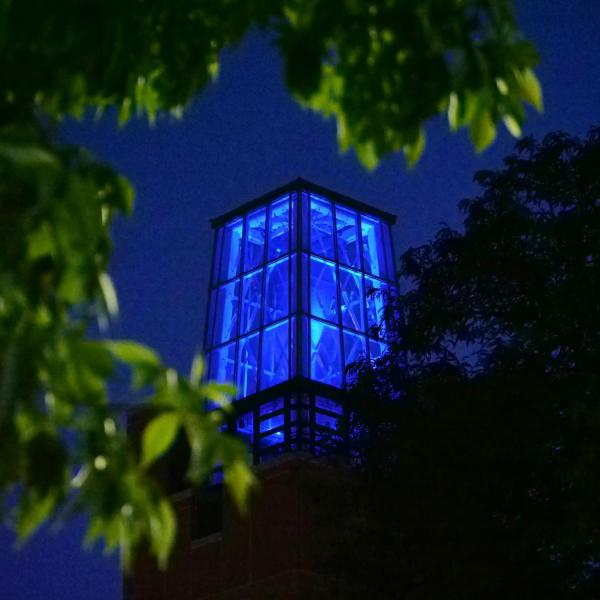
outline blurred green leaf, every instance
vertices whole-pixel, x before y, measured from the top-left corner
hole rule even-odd
[[[143,465],[148,466],[165,453],[173,443],[175,439],[181,423],[178,413],[172,412],[166,412],[153,418],[145,428],[142,439],[142,456],[141,461]]]

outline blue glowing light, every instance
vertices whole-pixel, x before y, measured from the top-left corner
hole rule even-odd
[[[384,308],[384,296],[368,294],[371,289],[382,291],[393,289],[394,272],[389,224],[383,219],[306,191],[298,191],[281,196],[230,220],[217,229],[206,341],[209,359],[209,376],[221,381],[235,381],[239,398],[250,396],[299,375],[336,387],[341,387],[350,381],[347,366],[362,358],[377,359],[385,350],[385,343],[376,327],[380,323]],[[265,444],[284,436],[283,430],[276,430],[284,417],[276,414],[271,418],[260,422],[255,434],[254,424],[248,422],[239,430],[247,435],[259,435]],[[330,416],[327,421],[330,425],[336,420]]]

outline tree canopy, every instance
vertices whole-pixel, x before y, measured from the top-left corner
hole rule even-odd
[[[146,539],[164,565],[175,534],[175,520],[170,503],[148,469],[183,430],[191,447],[190,480],[198,483],[215,465],[223,465],[226,481],[241,504],[252,481],[241,443],[219,432],[223,411],[205,412],[204,401],[207,397],[227,408],[232,388],[203,380],[202,358],[197,358],[188,378],[163,365],[157,353],[132,341],[112,341],[105,328],[118,312],[117,296],[107,272],[111,253],[110,226],[114,218],[131,212],[134,193],[126,180],[81,149],[60,143],[56,121],[114,107],[122,124],[136,115],[153,119],[168,112],[180,117],[185,106],[217,75],[220,51],[236,44],[252,26],[270,31],[281,54],[289,89],[304,105],[336,119],[340,149],[354,148],[363,164],[373,168],[384,154],[402,150],[413,164],[424,149],[424,124],[432,117],[445,112],[451,128],[468,127],[477,150],[492,142],[500,119],[517,136],[524,117],[524,101],[541,108],[541,91],[532,70],[537,60],[535,50],[518,30],[509,0],[424,0],[365,3],[348,0],[224,1],[173,0],[169,2],[123,1],[0,1],[0,228],[3,249],[0,260],[0,487],[3,514],[9,513],[20,538],[25,540],[44,520],[83,511],[90,515],[89,539],[103,538],[108,549],[119,547],[126,565],[134,548]],[[109,381],[126,366],[131,370],[133,387],[156,412],[143,433],[141,455],[137,454],[109,400]]]
[[[547,135],[540,144],[529,137],[519,142],[501,170],[480,172],[475,177],[484,189],[479,197],[461,202],[466,215],[463,233],[443,227],[431,243],[405,252],[400,262],[406,290],[390,303],[386,317],[390,352],[375,363],[359,365],[350,423],[351,450],[356,469],[328,498],[321,527],[331,534],[323,547],[323,564],[349,597],[364,597],[365,593],[394,598],[592,598],[600,591],[599,435],[600,280],[600,129],[592,129],[584,140],[559,132]]]

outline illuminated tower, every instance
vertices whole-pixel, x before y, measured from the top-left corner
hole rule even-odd
[[[383,298],[368,291],[386,289],[394,284],[395,272],[390,229],[396,217],[375,208],[299,179],[213,220],[215,240],[205,341],[210,379],[233,381],[237,385],[236,420],[229,426],[248,441],[256,463],[281,452],[306,449],[318,455],[323,434],[334,430],[343,408],[342,391],[348,381],[347,366],[363,357],[378,358],[386,348],[376,331],[383,307]]]

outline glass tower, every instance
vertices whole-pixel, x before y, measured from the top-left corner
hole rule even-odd
[[[363,357],[375,359],[386,350],[379,326],[385,295],[368,292],[392,290],[396,280],[390,230],[395,216],[299,179],[212,221],[216,233],[205,341],[210,379],[235,382],[237,389],[237,417],[231,427],[246,439],[257,462],[282,451],[305,449],[318,453],[321,439],[335,429],[343,407],[343,388],[349,381],[348,366]]]

